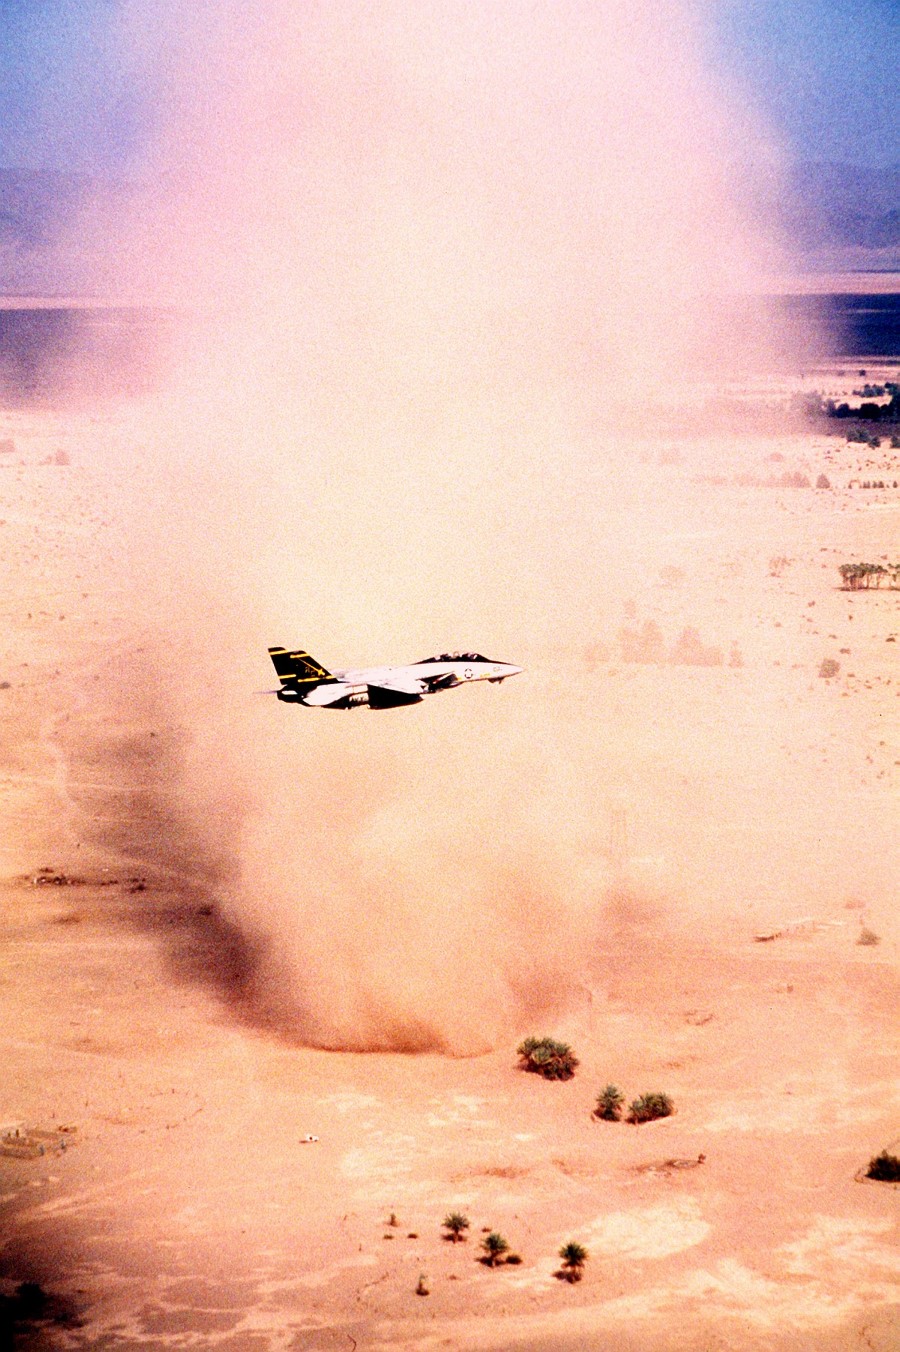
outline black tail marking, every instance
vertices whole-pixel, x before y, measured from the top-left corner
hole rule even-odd
[[[288,685],[292,687],[303,686],[312,687],[323,683],[336,681],[335,677],[305,651],[288,651],[281,647],[270,647],[268,651],[282,686]]]

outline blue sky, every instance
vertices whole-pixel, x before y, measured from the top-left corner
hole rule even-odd
[[[900,64],[900,0],[709,0],[710,43],[727,74],[764,113],[796,158],[838,160],[881,166],[900,161],[900,126],[895,74]],[[152,100],[132,70],[123,69],[113,32],[118,0],[0,0],[0,166],[67,169],[84,172],[129,172],[140,145],[140,127]]]
[[[746,89],[797,158],[886,166],[900,162],[900,101],[897,74],[900,69],[900,0],[720,0],[714,37],[726,69]]]
[[[0,0],[0,166],[71,170],[81,172],[119,172],[129,164],[139,143],[139,129],[143,115],[139,88],[134,81],[134,72],[123,69],[114,31],[117,0]]]

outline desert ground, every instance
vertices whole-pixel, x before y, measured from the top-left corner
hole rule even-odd
[[[1,413],[0,524],[4,578],[0,663],[2,968],[0,1114],[0,1272],[6,1340],[27,1349],[547,1349],[887,1351],[898,1344],[897,1188],[860,1177],[873,1154],[898,1144],[897,1047],[900,590],[842,591],[840,562],[898,560],[900,451],[847,444],[841,431],[636,437],[612,509],[609,478],[586,467],[577,493],[603,524],[582,641],[531,636],[503,657],[527,668],[513,683],[441,695],[442,714],[489,741],[495,709],[533,728],[536,763],[546,754],[545,728],[560,724],[603,748],[591,845],[597,939],[568,959],[579,971],[578,994],[554,1019],[525,1017],[482,1056],[351,1052],[313,1049],[236,998],[247,944],[166,836],[165,764],[186,733],[127,700],[143,641],[120,565],[128,546],[109,469],[110,446],[128,463],[129,434],[116,411]],[[672,1095],[674,1116],[642,1127],[593,1119],[594,1098],[606,1083]],[[574,1080],[553,1084],[517,1069],[516,1044],[527,1033],[565,1038],[581,1060]],[[287,709],[271,701],[260,718],[309,738],[329,720],[374,717]],[[490,1269],[477,1260],[483,1231],[500,1230],[523,1261]],[[580,1283],[558,1280],[558,1248],[572,1238],[590,1252]],[[440,1223],[454,1209],[472,1221],[465,1243],[448,1243]],[[425,707],[382,714],[424,732]],[[785,471],[805,474],[811,487],[766,486]],[[271,683],[262,651],[256,683]]]

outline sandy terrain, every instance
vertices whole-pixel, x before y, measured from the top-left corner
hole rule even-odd
[[[128,703],[127,682],[141,680],[141,641],[121,574],[127,544],[97,445],[131,447],[113,417],[12,413],[0,417],[0,436],[16,443],[0,465],[4,627],[0,659],[2,980],[0,1122],[37,1143],[30,1157],[0,1156],[2,1293],[24,1349],[414,1349],[871,1349],[897,1347],[897,1189],[857,1180],[872,1154],[897,1142],[897,776],[900,763],[900,591],[840,592],[837,564],[896,555],[900,529],[900,454],[815,435],[641,441],[611,509],[609,483],[586,470],[578,491],[598,514],[595,603],[582,645],[532,638],[504,656],[528,667],[517,683],[445,695],[442,715],[487,740],[495,714],[534,729],[536,762],[551,724],[602,749],[594,850],[596,944],[571,958],[584,972],[579,995],[553,1024],[514,1029],[487,1055],[469,1058],[311,1051],[256,1017],[239,996],[248,947],[179,856],[165,802],[166,764],[183,733]],[[627,1094],[663,1089],[676,1101],[673,1118],[640,1128],[591,1120],[596,1093],[611,1080]],[[516,1070],[515,1043],[528,1031],[570,1039],[582,1063],[572,1082],[552,1085]],[[621,633],[655,623],[665,657],[688,626],[724,656],[721,665],[624,661]],[[829,490],[736,486],[733,474],[827,473]],[[482,1228],[500,1229],[524,1261],[492,1271],[476,1261]],[[581,1284],[558,1282],[556,1252],[571,1237],[591,1254]],[[297,736],[288,720],[373,717],[287,710],[270,701],[261,717]],[[440,1221],[455,1208],[472,1218],[467,1243],[446,1243]],[[51,1301],[29,1314],[15,1290],[38,1281]],[[426,707],[389,714],[424,737]],[[817,675],[825,657],[841,663],[833,680]],[[867,477],[891,483],[884,490],[849,487]],[[877,946],[857,943],[863,924],[880,936]],[[65,448],[70,465],[41,463]],[[269,683],[262,652],[256,682]]]

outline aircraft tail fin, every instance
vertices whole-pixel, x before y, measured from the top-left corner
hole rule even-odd
[[[281,647],[269,647],[268,651],[282,686],[289,685],[293,687],[304,685],[311,687],[322,683],[336,681],[335,677],[305,651],[289,651]]]

